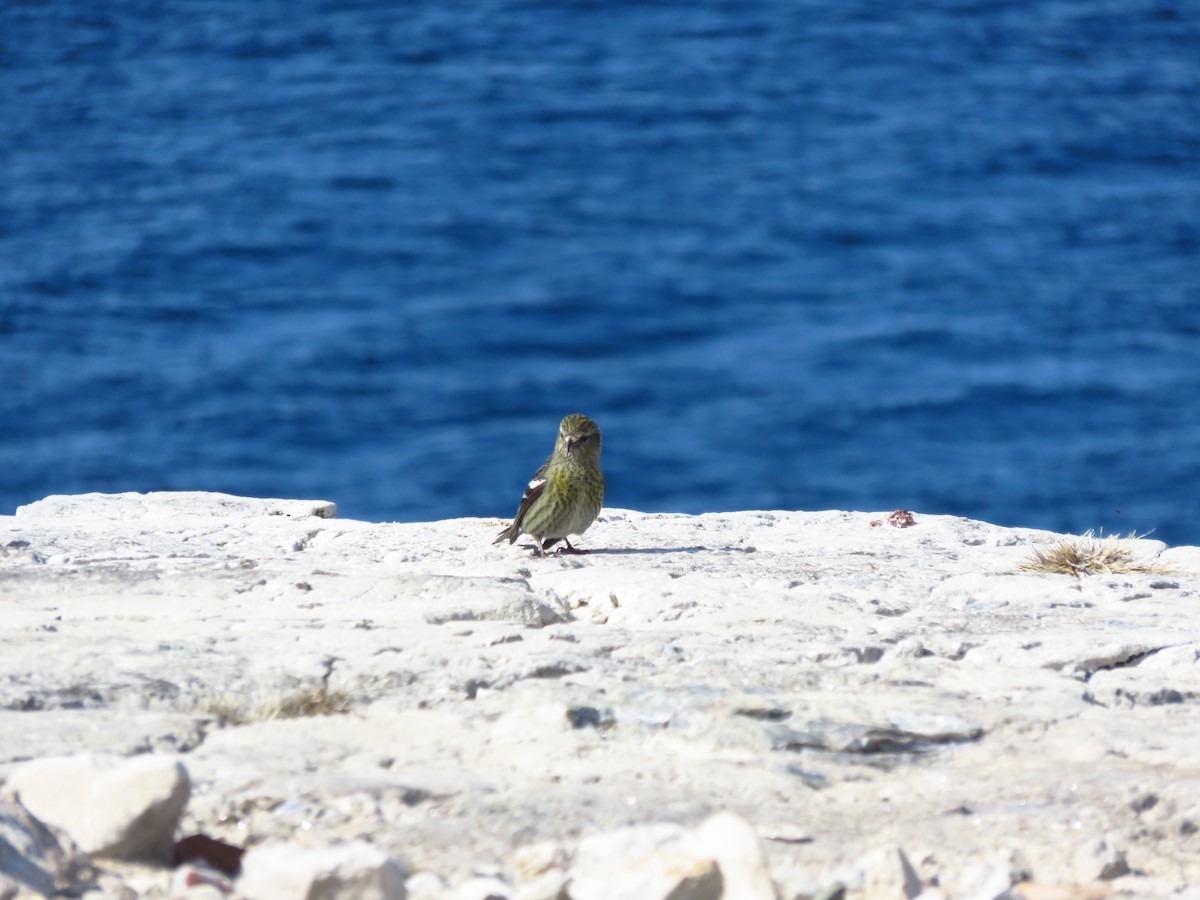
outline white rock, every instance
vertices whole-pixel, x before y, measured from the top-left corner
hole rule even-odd
[[[189,774],[176,757],[147,755],[126,759],[86,755],[40,759],[16,767],[7,784],[35,816],[65,831],[83,851],[102,858],[170,861],[175,831],[190,794]]]
[[[585,838],[580,845],[567,887],[571,900],[596,900],[622,897],[657,898],[693,898],[720,897],[729,900],[774,900],[776,895],[756,833],[746,821],[728,812],[711,817],[692,831],[668,823],[622,829]]]
[[[860,864],[864,873],[863,896],[864,900],[911,900],[921,894],[922,890],[920,880],[902,848],[898,846],[892,846],[879,849],[865,857]]]
[[[630,827],[589,835],[582,839],[574,856],[573,873],[591,870],[603,871],[618,861],[638,859],[652,854],[678,841],[685,832],[684,827],[671,823],[658,823]]]
[[[722,886],[721,874],[715,859],[686,851],[678,845],[685,830],[679,825],[663,824],[632,827],[590,836],[581,841],[570,876],[568,891],[571,900],[617,900],[635,897],[645,900],[699,900],[720,898]]]
[[[480,621],[514,621],[532,627],[539,627],[566,621],[570,618],[570,611],[565,602],[555,595],[540,597],[530,591],[528,584],[507,579],[462,577],[448,578],[436,578],[425,577],[421,589],[421,597],[432,606],[425,619],[431,624]]]
[[[532,880],[551,870],[565,869],[569,863],[569,854],[564,846],[556,841],[544,841],[519,847],[512,856],[511,868],[518,883]]]
[[[624,863],[615,860],[609,872],[603,873],[593,871],[572,876],[567,888],[570,900],[625,900],[636,897],[642,900],[719,900],[722,895],[722,880],[720,870],[714,859],[695,856],[676,849],[664,849]]]
[[[434,872],[422,871],[410,875],[406,880],[405,885],[407,893],[407,900],[449,900],[452,891],[446,881]]]
[[[776,893],[756,831],[747,821],[731,813],[723,812],[707,819],[695,831],[682,838],[683,846],[696,852],[700,856],[707,856],[717,861],[723,881],[722,900],[775,900]]]
[[[243,857],[241,875],[236,884],[237,890],[251,900],[406,900],[405,871],[401,864],[378,847],[361,841],[353,841],[326,847],[302,847],[286,843],[265,844],[253,848]]]
[[[1157,561],[1167,567],[1192,575],[1200,574],[1200,547],[1178,547],[1168,549],[1161,554]],[[1163,576],[1167,579],[1171,576]]]
[[[973,868],[964,879],[965,900],[1010,900],[1013,896],[1011,889],[1017,884],[1032,878],[1032,873],[1023,854],[1012,848],[1007,848],[996,853],[990,863]]]

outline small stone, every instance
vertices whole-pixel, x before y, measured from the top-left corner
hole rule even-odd
[[[1155,793],[1151,792],[1140,794],[1131,802],[1130,806],[1133,811],[1139,813],[1145,812],[1157,805],[1159,798]]]
[[[251,900],[406,900],[405,872],[401,864],[379,848],[361,840],[325,847],[311,848],[282,843],[260,845],[247,852],[242,863],[242,875],[236,885],[238,892]]]
[[[723,878],[716,860],[688,852],[679,845],[683,829],[668,823],[620,829],[587,838],[581,842],[571,874],[569,893],[571,900],[625,900],[629,898],[649,900],[719,900],[723,892]]]
[[[190,794],[190,782],[186,769],[176,758],[149,754],[129,759],[80,756],[39,759],[16,768],[7,785],[20,795],[22,803],[38,818],[65,831],[83,851],[101,858],[170,862],[175,830]]]
[[[710,896],[731,900],[773,900],[776,896],[757,833],[747,821],[731,813],[719,813],[688,832],[676,826],[664,824],[623,829],[585,839],[580,846],[568,891],[572,900],[605,900],[628,897],[702,900]]]
[[[896,642],[889,653],[892,657],[898,659],[919,659],[934,655],[926,647],[922,641],[914,637],[906,637]]]
[[[898,846],[890,846],[878,850],[865,857],[860,863],[864,876],[862,897],[866,900],[911,900],[919,895],[922,890],[920,880],[902,848]]]
[[[512,871],[518,883],[529,881],[540,876],[550,870],[566,868],[569,862],[569,855],[565,847],[556,841],[545,841],[522,846],[515,851],[512,858]]]
[[[218,900],[233,893],[233,884],[220,873],[205,866],[186,864],[175,869],[171,879],[170,894],[172,898],[187,898],[187,900],[209,900]]]
[[[965,880],[966,890],[963,895],[971,900],[1010,900],[1013,896],[1011,890],[1014,885],[1032,879],[1032,871],[1023,855],[1020,851],[1013,848],[1007,848],[996,853],[990,864],[977,866]]]
[[[566,712],[566,717],[573,728],[579,729],[587,727],[591,727],[601,730],[610,729],[615,723],[615,717],[613,711],[609,708],[599,708],[588,706],[576,706],[569,708]]]
[[[709,818],[684,840],[683,845],[698,855],[712,858],[718,863],[723,883],[722,900],[774,900],[776,894],[756,830],[744,819],[731,813],[723,812]]]
[[[450,896],[450,889],[445,880],[435,873],[428,871],[422,871],[409,876],[405,883],[407,894],[407,900],[447,900]]]
[[[812,900],[845,900],[847,889],[846,885],[841,882],[834,882],[823,887],[815,892],[812,896]]]
[[[550,869],[542,874],[518,886],[513,896],[513,900],[570,900],[567,890],[569,879],[567,873],[560,869]]]
[[[1123,852],[1108,840],[1100,839],[1081,846],[1075,853],[1073,861],[1076,878],[1083,882],[1113,880],[1129,873],[1130,869]]]

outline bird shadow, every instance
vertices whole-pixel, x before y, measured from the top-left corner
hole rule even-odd
[[[635,547],[601,548],[589,549],[587,555],[631,555],[635,554],[658,555],[676,553],[688,553],[711,552],[711,548],[696,545],[683,547],[653,547],[641,548]]]
[[[562,548],[548,551],[547,556],[560,558],[605,555],[660,555],[682,553],[708,553],[721,552],[754,553],[756,548],[726,546],[715,548],[698,545],[676,547],[637,547],[591,548],[573,553]],[[521,548],[531,551],[532,555],[537,556],[537,546],[530,544],[522,544]]]

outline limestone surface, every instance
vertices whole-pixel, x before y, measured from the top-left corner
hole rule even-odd
[[[75,754],[169,754],[186,768],[193,788],[175,838],[200,833],[248,849],[268,842],[315,850],[366,841],[410,872],[414,895],[435,896],[490,879],[512,886],[511,896],[604,896],[590,842],[623,829],[674,829],[665,852],[696,866],[685,885],[698,897],[736,883],[744,897],[763,893],[751,842],[730,821],[750,824],[775,891],[786,899],[872,890],[959,898],[1035,885],[1041,896],[1179,897],[1200,875],[1200,550],[1140,539],[1128,545],[1150,571],[1073,576],[1022,571],[1032,552],[1065,536],[916,512],[911,526],[887,512],[756,511],[692,516],[607,509],[579,543],[589,555],[536,558],[530,544],[492,546],[501,519],[385,524],[336,519],[333,504],[192,494],[51,497],[0,519],[0,782],[34,759]],[[722,813],[729,845],[746,851],[735,864],[682,839]],[[613,848],[610,875],[636,870],[636,849]]]

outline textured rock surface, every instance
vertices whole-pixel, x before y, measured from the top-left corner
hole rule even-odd
[[[1032,548],[1059,536],[919,513],[912,528],[892,528],[885,513],[751,512],[686,516],[607,510],[581,543],[592,554],[535,559],[527,548],[491,545],[499,519],[377,525],[333,518],[330,504],[190,494],[52,497],[0,522],[0,780],[32,758],[77,753],[180,753],[194,784],[182,827],[245,846],[277,839],[315,845],[365,838],[451,892],[477,877],[498,877],[515,886],[572,871],[581,839],[623,827],[672,823],[692,830],[716,812],[733,812],[756,828],[781,897],[792,898],[840,879],[865,884],[863,860],[882,847],[900,846],[926,889],[957,897],[986,880],[1000,851],[1022,854],[1036,883],[1053,887],[1092,878],[1128,896],[1158,897],[1200,879],[1200,551],[1138,540],[1137,554],[1173,568],[1172,573],[1075,577],[1018,572]],[[549,841],[562,847],[565,858],[515,871],[517,850]]]
[[[0,897],[14,897],[20,894],[52,895],[57,891],[79,890],[90,878],[92,873],[85,855],[67,839],[58,835],[30,813],[14,794],[0,792]]]

